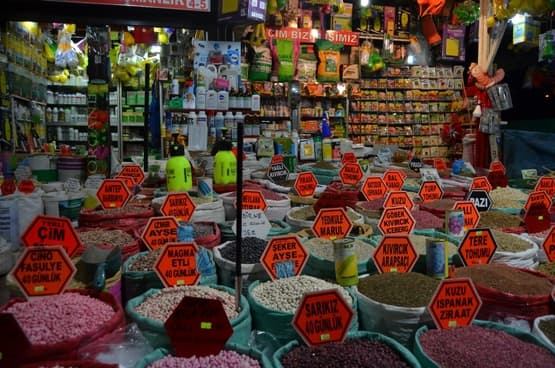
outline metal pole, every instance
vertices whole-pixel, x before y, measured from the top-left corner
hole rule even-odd
[[[148,171],[148,148],[149,144],[148,140],[149,134],[148,135],[149,129],[149,111],[150,105],[149,101],[150,81],[150,64],[146,62],[145,69],[145,91],[144,110],[143,115],[144,121],[143,142],[144,160],[143,167],[146,174]]]
[[[240,304],[242,291],[242,275],[241,271],[242,261],[242,193],[243,187],[242,183],[243,179],[243,163],[242,163],[244,135],[244,126],[242,122],[238,122],[237,127],[237,159],[236,178],[237,176],[236,191],[237,194],[236,199],[237,220],[236,229],[236,273],[235,286],[236,310],[240,312],[241,306]]]

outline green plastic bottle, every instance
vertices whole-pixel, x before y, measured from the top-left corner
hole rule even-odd
[[[177,135],[174,135],[174,140],[170,147],[170,158],[166,165],[166,183],[168,192],[183,191],[192,190],[192,173],[190,161],[185,156],[185,147],[177,141]]]
[[[226,140],[222,142],[221,141],[219,149],[215,156],[214,161],[214,184],[220,185],[231,184],[235,184],[237,179],[236,171],[237,169],[237,160],[235,155],[232,151],[232,144],[230,140]]]

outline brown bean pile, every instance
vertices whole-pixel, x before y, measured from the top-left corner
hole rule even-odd
[[[310,165],[314,168],[322,169],[327,170],[338,170],[338,168],[335,164],[324,161],[319,161],[312,165]]]
[[[143,272],[152,271],[157,260],[164,248],[158,248],[156,250],[139,254],[132,259],[128,265],[128,271],[132,271]]]
[[[413,272],[403,273],[389,272],[361,278],[358,285],[358,291],[372,300],[386,304],[404,307],[423,307],[428,305],[440,281],[423,274]]]
[[[132,236],[124,231],[117,229],[110,230],[104,229],[99,229],[79,233],[79,237],[85,246],[95,246],[108,245],[112,247],[112,248],[118,246],[122,247],[129,244],[135,240]]]
[[[415,229],[426,229],[443,228],[445,225],[445,221],[439,217],[427,211],[419,210],[411,210],[411,214],[416,222]]]
[[[541,331],[547,338],[551,343],[555,344],[555,318],[550,318],[548,319],[544,319],[540,320],[538,326]]]
[[[520,217],[516,215],[506,213],[499,211],[488,211],[484,212],[480,212],[480,219],[478,225],[479,228],[487,228],[485,227],[494,228],[508,228],[517,227],[521,225],[522,221]]]
[[[517,295],[528,295],[532,296],[549,295],[553,287],[552,283],[546,278],[535,275],[504,264],[488,264],[484,265],[478,265],[467,267],[455,268],[455,277],[469,277],[477,285],[493,289],[503,293],[507,293]]]
[[[555,278],[555,262],[549,262],[547,263],[541,263],[537,266],[536,270],[548,276]]]
[[[529,242],[513,234],[506,233],[501,231],[492,229],[491,230],[496,241],[497,247],[497,251],[508,252],[515,253],[525,251],[531,249],[533,245]]]
[[[86,213],[87,215],[92,214],[102,214],[106,215],[125,214],[132,214],[136,215],[141,213],[150,212],[151,208],[143,206],[135,206],[130,205],[120,208],[98,209],[89,212],[88,210]]]
[[[422,235],[411,234],[409,237],[417,253],[421,255],[426,255],[426,239],[431,237]],[[458,253],[458,246],[451,242],[447,241],[447,251],[449,256],[452,256]]]

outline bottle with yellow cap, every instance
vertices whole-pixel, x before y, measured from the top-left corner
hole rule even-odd
[[[185,156],[185,146],[178,141],[178,134],[173,134],[174,140],[170,147],[170,158],[166,165],[166,184],[168,192],[183,191],[192,190],[192,173],[190,161]]]

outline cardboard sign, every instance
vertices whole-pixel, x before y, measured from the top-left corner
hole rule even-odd
[[[137,165],[125,165],[122,169],[119,174],[121,176],[127,176],[133,178],[134,182],[138,185],[142,184],[145,178],[145,175],[143,170],[141,166]]]
[[[524,217],[524,221],[526,225],[526,228],[529,233],[537,233],[545,231],[551,226],[551,218],[550,213],[543,203],[535,203],[530,206],[526,212]]]
[[[437,328],[442,329],[462,327],[471,325],[479,310],[482,304],[480,297],[471,279],[469,278],[453,278],[442,280],[435,292],[428,307],[430,313]]]
[[[339,172],[339,175],[343,184],[357,186],[362,179],[364,175],[361,166],[357,163],[344,163]]]
[[[406,175],[400,171],[398,170],[390,170],[390,169],[385,171],[383,175],[383,179],[389,191],[400,191],[402,188]]]
[[[538,180],[534,189],[536,191],[543,191],[547,193],[550,198],[553,198],[555,195],[555,178],[550,176],[543,176],[538,179]]]
[[[482,229],[471,229],[467,231],[459,247],[458,252],[466,266],[485,264],[488,264],[493,256],[497,248],[496,241],[491,231],[487,227]]]
[[[354,153],[352,152],[347,152],[343,154],[342,157],[341,161],[342,165],[345,165],[347,163],[358,163],[358,161]]]
[[[425,203],[433,202],[441,199],[444,193],[440,185],[435,181],[424,181],[421,185],[418,193],[421,200]]]
[[[49,246],[47,247],[38,247],[26,248],[19,260],[13,269],[11,274],[23,292],[28,297],[56,295],[62,293],[65,289],[67,285],[76,272],[76,268],[71,261],[66,252],[61,246]]]
[[[467,195],[466,200],[472,201],[476,207],[478,211],[482,212],[490,210],[493,204],[492,200],[487,191],[483,190],[471,190]]]
[[[283,155],[279,154],[274,156],[268,169],[267,175],[270,180],[275,183],[283,182],[287,180],[289,175],[289,169],[285,166],[284,161]]]
[[[500,161],[494,161],[490,163],[490,165],[489,170],[492,172],[498,172],[503,174],[504,175],[506,174],[506,170],[504,164]]]
[[[462,210],[464,214],[464,230],[473,229],[478,225],[480,218],[480,214],[473,201],[457,201],[454,205],[453,210]]]
[[[367,201],[371,201],[379,198],[383,198],[387,193],[388,189],[385,183],[381,177],[377,176],[371,176],[366,178],[361,188],[361,191],[365,197]]]
[[[422,181],[439,181],[442,179],[441,178],[437,169],[435,168],[426,168],[428,167],[420,169],[421,182]]]
[[[15,193],[16,190],[15,179],[11,178],[7,178],[3,180],[3,181],[0,188],[1,189],[2,195],[9,195]]]
[[[342,208],[323,208],[318,213],[314,221],[312,228],[313,231],[318,237],[327,239],[344,238],[348,236],[353,226],[344,209]]]
[[[316,176],[311,172],[302,172],[298,174],[298,175],[295,181],[294,187],[299,196],[304,197],[310,197],[314,195],[316,189],[318,184]]]
[[[410,212],[406,207],[393,207],[389,208],[385,208],[380,218],[378,226],[383,235],[402,234],[410,234],[413,230],[415,226],[415,221]]]
[[[383,205],[384,208],[398,207],[403,206],[410,210],[414,209],[414,203],[406,191],[390,191],[387,196],[385,201]]]
[[[316,346],[331,342],[340,342],[344,340],[350,325],[354,316],[354,311],[341,295],[338,290],[335,289],[313,292],[305,292],[293,319],[292,324],[295,329],[303,339],[308,346]]]
[[[135,179],[129,176],[116,175],[115,177],[114,175],[114,179],[118,179],[123,181],[126,185],[130,192],[131,194],[134,191],[136,183],[135,184]]]
[[[198,251],[197,245],[193,242],[183,242],[181,243],[167,243],[161,253],[154,266],[155,271],[166,287],[189,285],[196,285],[200,278],[200,274],[197,269],[196,258]]]
[[[28,247],[43,246],[54,246],[61,245],[65,250],[71,259],[79,249],[83,249],[84,245],[74,228],[71,222],[68,218],[43,215],[38,215],[30,224],[25,231],[21,239],[23,244]]]
[[[155,250],[162,247],[168,243],[174,243],[178,242],[177,231],[179,224],[176,218],[172,216],[164,216],[162,217],[151,217],[145,227],[141,236],[147,247],[151,250]]]
[[[0,367],[4,368],[19,367],[21,366],[23,361],[27,359],[29,350],[31,347],[31,343],[25,334],[20,325],[12,313],[0,313],[0,326],[2,326],[2,332],[0,335]]]
[[[242,195],[242,210],[258,210],[265,211],[267,208],[267,204],[261,191],[254,190],[243,190]]]
[[[548,262],[554,262],[555,260],[555,227],[552,227],[548,235],[547,235],[542,243],[542,248],[545,253],[546,257],[548,260]]]
[[[193,215],[196,208],[195,204],[192,200],[187,192],[173,192],[168,194],[162,205],[160,209],[161,213],[166,216],[173,216],[180,222],[189,222]]]
[[[264,252],[261,257],[261,263],[273,280],[300,275],[308,259],[309,255],[297,235],[284,235],[286,236],[275,237],[270,240]]]
[[[21,181],[18,186],[18,190],[22,193],[26,194],[30,194],[34,192],[35,188],[35,186],[32,180],[28,179]]]
[[[532,205],[542,205],[546,208],[548,209],[551,207],[552,201],[551,199],[545,191],[534,191],[529,194],[529,195],[524,207],[525,210],[528,211]]]
[[[424,166],[424,165],[423,161],[419,158],[417,157],[413,157],[409,162],[408,167],[413,171],[418,173]]]
[[[242,213],[242,237],[256,237],[260,239],[266,239],[272,226],[264,212],[260,210],[243,210]],[[237,233],[237,218],[232,225],[232,229],[234,233]]]
[[[105,209],[119,208],[123,208],[131,196],[131,193],[124,182],[119,179],[105,179],[100,186],[97,191],[97,197],[101,206]]]
[[[170,340],[173,349],[177,356],[184,357],[216,355],[223,349],[225,344],[234,332],[232,328],[221,301],[214,299],[201,298],[185,296],[178,305],[163,325]]]
[[[470,187],[470,191],[475,190],[483,190],[489,193],[492,189],[492,187],[487,177],[483,176],[479,177],[477,177],[473,178],[472,183]]]
[[[372,256],[375,265],[380,273],[395,272],[399,272],[403,273],[410,272],[414,266],[419,256],[414,247],[409,237],[405,235],[386,235],[388,236],[383,236]]]

